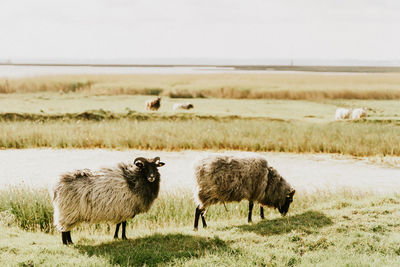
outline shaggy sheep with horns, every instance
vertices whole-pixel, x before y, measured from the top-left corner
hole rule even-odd
[[[107,221],[117,223],[114,238],[118,238],[118,234],[119,228],[122,222],[122,238],[126,240],[126,220],[132,218],[137,214],[147,212],[158,195],[160,184],[160,175],[157,168],[164,165],[160,158],[148,159],[141,157],[135,159],[133,164],[120,163],[116,168],[103,168],[99,171],[93,172],[87,169],[66,173],[61,176],[54,189],[53,199],[54,213],[54,224],[58,230],[62,232],[62,240],[64,244],[72,244],[70,231],[73,227],[82,222],[93,223],[97,223]]]
[[[252,210],[255,201],[262,205],[277,208],[282,215],[286,215],[293,198],[295,191],[285,179],[281,177],[275,169],[269,166],[267,162],[263,157],[254,155],[238,156],[233,156],[217,155],[208,157],[199,161],[195,168],[195,173],[197,184],[194,194],[194,197],[197,205],[195,215],[194,230],[198,230],[198,222],[201,215],[203,227],[207,226],[204,216],[206,209],[213,204],[238,201],[245,199],[249,200],[249,205],[248,222],[251,222]],[[263,219],[263,211],[261,205],[261,216]]]

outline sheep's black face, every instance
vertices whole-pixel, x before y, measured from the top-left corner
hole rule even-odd
[[[295,190],[293,190],[286,196],[284,204],[280,207],[278,209],[280,213],[284,216],[286,215],[289,209],[290,205],[293,201],[293,197],[295,193]]]
[[[158,167],[162,167],[165,163],[161,162],[159,157],[152,159],[136,158],[134,162],[135,164],[140,170],[142,174],[148,181],[152,183],[155,181],[159,181],[160,177],[160,175],[158,171]]]

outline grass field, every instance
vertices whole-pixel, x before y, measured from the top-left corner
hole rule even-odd
[[[396,95],[400,90],[400,73],[329,74],[301,73],[240,74],[143,75],[53,76],[7,80],[1,81],[4,94],[0,94],[0,148],[25,148],[38,147],[71,148],[155,149],[168,150],[195,149],[219,149],[257,151],[276,151],[302,153],[334,153],[358,156],[400,156],[400,102]],[[348,91],[361,95],[346,95],[339,99],[330,96],[312,95],[298,98],[289,96],[281,99],[242,99],[229,93],[231,89],[251,94],[259,92],[282,92],[289,89],[290,93],[318,92],[326,94]],[[166,92],[185,90],[191,93],[207,90],[222,94],[188,99],[196,108],[188,111],[172,111],[173,104],[189,101]],[[368,111],[367,119],[359,121],[334,122],[334,112],[339,107],[355,108],[366,107]],[[145,111],[145,101],[155,96],[132,94],[163,94],[161,109],[156,112]],[[369,93],[373,91],[381,93],[392,91],[386,98]],[[147,91],[155,88],[162,88],[157,91]],[[143,90],[143,92],[129,92],[132,90]]]
[[[163,74],[109,75],[85,75],[44,76],[31,78],[5,79],[0,79],[0,93],[54,92],[69,93],[81,92],[93,95],[114,95],[123,94],[162,95],[177,98],[231,98],[243,99],[247,98],[256,99],[264,98],[273,99],[303,99],[307,100],[324,99],[400,99],[400,73],[364,73],[358,74],[338,73],[334,74],[318,73],[272,73],[262,74],[248,73],[202,74]]]
[[[332,192],[321,191],[311,194],[297,193],[288,216],[282,218],[275,210],[267,209],[265,221],[260,220],[256,207],[253,224],[247,224],[247,202],[227,204],[227,212],[222,205],[211,206],[207,214],[209,228],[193,232],[194,204],[189,193],[183,192],[161,195],[148,213],[140,215],[128,223],[127,235],[130,239],[126,241],[113,241],[112,237],[115,225],[105,223],[90,226],[85,224],[74,229],[71,234],[75,245],[66,247],[61,244],[61,236],[52,229],[52,209],[47,191],[18,187],[0,191],[0,202],[1,221],[0,228],[0,265],[15,266],[125,266],[129,265],[168,266],[208,266],[212,265],[227,266],[310,266],[314,265],[333,266],[398,266],[400,255],[399,195],[377,195],[370,193],[352,193],[348,191]]]
[[[65,148],[102,148],[125,149],[130,148],[168,150],[197,149],[219,149],[255,151],[269,151],[305,153],[334,153],[358,156],[400,156],[400,119],[399,100],[285,100],[243,99],[239,100],[229,99],[190,99],[195,106],[194,110],[177,112],[172,110],[173,104],[187,100],[163,97],[161,109],[157,112],[149,112],[145,110],[144,103],[151,96],[93,96],[80,93],[64,94],[46,92],[42,93],[8,94],[0,96],[0,148],[23,148],[42,147]],[[335,122],[333,118],[335,110],[339,107],[365,107],[369,110],[367,119],[359,121]]]
[[[270,118],[288,120],[300,120],[318,122],[324,122],[333,121],[335,110],[339,107],[346,107],[350,108],[365,107],[368,109],[368,118],[373,120],[386,119],[395,119],[400,120],[400,100],[341,100],[343,99],[331,100],[327,99],[310,101],[306,100],[273,100],[259,99],[255,100],[245,99],[190,99],[189,102],[194,105],[194,109],[186,111],[177,112],[172,110],[173,104],[188,101],[187,99],[177,99],[166,97],[162,97],[161,107],[159,111],[150,113],[145,110],[145,102],[153,96],[124,95],[108,96],[100,96],[86,95],[81,93],[69,94],[50,93],[45,93],[7,94],[0,95],[0,113],[27,113],[50,114],[78,113],[90,110],[97,110],[101,109],[117,113],[125,113],[131,110],[142,113],[153,114],[161,114],[167,116],[179,113],[214,116],[266,117]]]

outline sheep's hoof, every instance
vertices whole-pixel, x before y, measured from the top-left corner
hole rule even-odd
[[[198,228],[194,228],[193,231],[197,232],[198,230]]]
[[[123,239],[121,240],[127,240],[129,239],[125,236],[121,238]]]

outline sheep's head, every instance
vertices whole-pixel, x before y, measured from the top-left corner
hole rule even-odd
[[[293,197],[295,193],[295,191],[294,189],[290,189],[292,190],[286,195],[284,203],[281,207],[278,208],[279,212],[284,216],[285,216],[289,209],[290,205],[293,201]]]
[[[295,191],[290,185],[274,168],[268,166],[268,185],[266,189],[266,198],[260,203],[262,204],[274,207],[278,209],[280,213],[284,216],[286,215],[289,209],[290,205],[293,201],[293,197],[295,193]]]
[[[158,171],[158,167],[165,165],[165,163],[161,162],[159,157],[155,157],[154,159],[148,159],[141,157],[139,157],[134,160],[134,163],[146,179],[150,182],[159,181],[160,177],[160,175]]]

